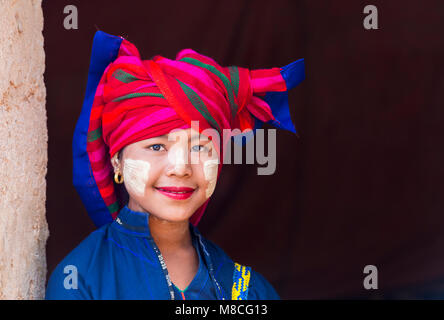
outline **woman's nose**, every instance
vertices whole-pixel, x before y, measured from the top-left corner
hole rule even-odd
[[[190,164],[188,152],[182,148],[177,147],[170,150],[168,154],[168,161],[169,161],[167,173],[168,175],[185,176],[190,176],[192,173],[192,169]]]

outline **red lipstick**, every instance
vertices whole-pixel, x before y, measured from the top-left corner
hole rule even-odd
[[[187,187],[178,187],[170,186],[168,187],[156,187],[156,190],[163,194],[164,195],[176,200],[183,200],[188,198],[192,195],[195,190],[195,189]]]

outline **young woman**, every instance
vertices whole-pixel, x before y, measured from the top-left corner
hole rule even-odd
[[[221,170],[227,130],[254,131],[266,122],[295,133],[288,109],[287,91],[305,79],[303,58],[282,68],[255,70],[232,66],[224,68],[210,58],[189,49],[181,50],[174,61],[157,55],[149,60],[142,60],[136,47],[126,39],[97,31],[94,40],[86,96],[73,139],[74,184],[98,230],[92,233],[59,263],[49,279],[46,295],[48,299],[279,299],[278,294],[265,278],[250,268],[234,262],[216,245],[202,237],[196,227],[214,190]]]

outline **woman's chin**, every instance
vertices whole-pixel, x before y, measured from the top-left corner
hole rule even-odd
[[[156,215],[157,218],[171,222],[181,222],[189,220],[192,214],[188,213],[172,213],[174,214],[168,213],[161,214],[163,213]]]
[[[157,210],[152,210],[151,213],[154,216],[159,219],[168,221],[173,222],[179,222],[187,220],[191,217],[195,210],[191,210],[181,207],[179,208],[173,205],[163,205]]]

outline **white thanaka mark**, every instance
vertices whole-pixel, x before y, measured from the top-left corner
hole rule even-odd
[[[168,154],[168,158],[171,164],[173,164],[176,170],[185,165],[187,162],[185,158],[185,153],[183,149],[184,148],[177,147],[176,148],[172,148],[171,152]]]
[[[125,186],[136,193],[137,195],[142,196],[144,195],[146,184],[149,178],[149,171],[151,166],[149,162],[141,160],[134,160],[128,158],[124,160],[123,174]]]
[[[218,159],[213,159],[209,160],[204,161],[204,172],[205,180],[208,181],[208,185],[206,191],[206,198],[208,199],[212,194],[214,192],[217,180],[218,167],[219,161]]]

